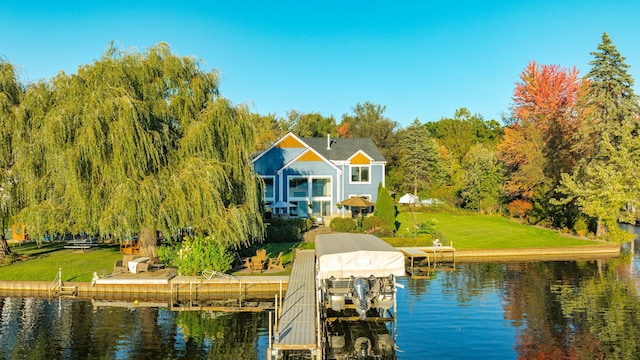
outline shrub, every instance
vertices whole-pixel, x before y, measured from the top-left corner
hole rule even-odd
[[[302,233],[311,229],[313,224],[311,219],[305,219],[300,218],[296,219],[271,219],[268,226],[266,227],[265,236],[265,242],[271,243],[292,242],[300,241]]]
[[[511,215],[515,217],[519,217],[521,218],[526,216],[528,212],[532,210],[533,206],[531,202],[521,199],[517,199],[508,204],[508,208]]]
[[[396,209],[393,198],[392,198],[387,189],[383,187],[381,182],[378,187],[378,191],[376,204],[374,212],[375,217],[382,219],[384,223],[380,227],[384,228],[392,232],[396,230],[395,220],[396,214]],[[363,221],[363,230],[367,231]]]
[[[356,223],[353,219],[349,218],[335,218],[331,220],[330,226],[332,230],[339,232],[355,232],[357,228],[357,224]]]
[[[436,226],[436,221],[432,219],[428,219],[430,220],[424,222],[418,223],[418,225],[417,234],[426,234],[433,235],[436,233],[435,224]]]
[[[290,224],[271,225],[266,227],[265,236],[265,242],[271,243],[294,242],[300,241],[301,232],[299,227],[294,224],[290,223]]]
[[[385,219],[381,217],[375,215],[366,217],[362,221],[362,231],[368,234],[372,234],[376,236],[382,236],[386,237],[393,236],[395,228],[395,225],[389,225]]]
[[[585,236],[588,234],[589,230],[587,221],[584,217],[580,216],[576,219],[576,220],[574,224],[573,229],[577,235],[581,236]]]
[[[170,245],[165,245],[158,248],[158,254],[161,261],[176,267],[181,275],[192,276],[198,275],[201,271],[208,269],[223,272],[231,270],[235,258],[233,252],[225,246],[217,241],[211,236],[206,237],[199,235],[192,237],[186,237],[180,242]]]

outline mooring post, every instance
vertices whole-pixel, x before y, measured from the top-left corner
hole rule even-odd
[[[282,304],[283,296],[283,287],[282,280],[280,280],[279,283],[279,294],[280,304]],[[277,311],[276,314],[276,316],[280,316],[281,314],[282,313]]]
[[[275,324],[275,328],[273,329],[277,330],[278,328],[278,295],[276,294],[273,296],[275,297],[275,301],[274,314],[275,318],[274,322]]]
[[[269,360],[271,359],[272,345],[272,335],[273,331],[272,326],[272,317],[270,311],[269,314],[269,333],[268,337],[269,337],[268,343],[268,347],[267,358]]]

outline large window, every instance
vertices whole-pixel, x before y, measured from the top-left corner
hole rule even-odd
[[[307,198],[309,194],[308,182],[309,182],[307,178],[295,177],[289,179],[289,198]]]
[[[330,215],[331,207],[331,198],[332,190],[330,177],[298,176],[292,176],[288,178],[288,202],[298,205],[290,211],[293,216],[305,217]]]
[[[323,197],[331,195],[331,178],[317,178],[312,180],[312,197]]]
[[[369,165],[357,166],[353,166],[352,164],[351,169],[351,181],[352,183],[361,182],[366,182],[366,183],[370,182],[370,177],[369,175],[370,171],[370,167]]]

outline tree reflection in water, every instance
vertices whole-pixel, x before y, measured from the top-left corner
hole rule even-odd
[[[459,264],[456,272],[442,272],[430,280],[407,280],[409,309],[428,322],[429,326],[416,325],[415,316],[411,318],[411,327],[399,327],[399,344],[405,352],[413,353],[411,339],[404,341],[403,337],[416,333],[432,339],[438,346],[424,346],[424,356],[449,356],[453,353],[460,357],[513,357],[508,351],[492,348],[497,342],[513,349],[517,357],[523,359],[640,359],[640,299],[638,289],[640,282],[637,270],[638,261],[630,254],[617,259],[590,261],[566,261],[488,264]],[[508,325],[515,330],[513,338],[494,339],[477,332],[478,326],[488,332]],[[492,307],[503,312],[502,325],[495,324],[485,318]],[[440,339],[448,339],[441,331],[462,340],[448,342]],[[467,307],[482,309],[483,315],[465,311]],[[421,312],[418,305],[439,308]],[[485,347],[470,349],[478,344],[471,339],[486,343]],[[400,321],[405,316],[400,303]],[[420,296],[421,302],[413,301]]]
[[[208,312],[174,312],[161,308],[129,307],[93,307],[91,301],[53,300],[26,298],[0,298],[0,359],[31,359],[35,358],[94,359],[102,358],[121,359],[222,359],[253,359],[264,358],[256,350],[260,334],[259,329],[264,327],[265,314],[240,313],[216,315]]]
[[[597,261],[533,262],[526,263],[458,264],[456,271],[439,271],[428,279],[399,279],[406,288],[398,290],[398,359],[431,358],[510,358],[625,359],[640,358],[640,298],[638,289],[640,261],[628,254],[624,258]],[[0,297],[0,359],[62,358],[67,359],[266,359],[266,314],[241,313],[173,312],[166,308],[95,306],[89,301],[57,300]]]

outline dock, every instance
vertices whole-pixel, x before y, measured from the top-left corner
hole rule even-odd
[[[274,354],[278,359],[278,354],[308,352],[312,358],[321,353],[318,342],[318,316],[316,294],[315,267],[315,255],[314,250],[299,250],[296,254],[284,300],[282,304],[280,316],[276,323],[275,338],[268,355]]]
[[[412,275],[415,273],[416,261],[418,261],[418,264],[422,264],[426,261],[427,268],[435,267],[439,263],[446,262],[451,264],[455,269],[456,249],[452,246],[426,246],[422,247],[398,247],[397,250],[401,251],[409,261],[408,262],[407,269]]]

